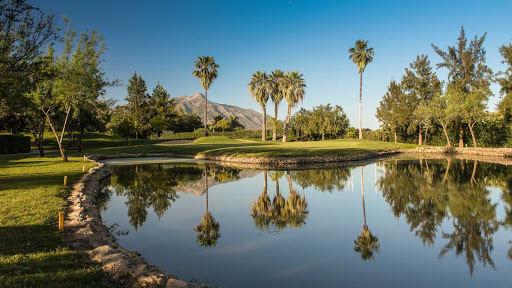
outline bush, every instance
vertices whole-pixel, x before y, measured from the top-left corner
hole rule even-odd
[[[30,137],[26,136],[14,135],[0,135],[0,154],[27,153],[31,151],[31,146]]]
[[[183,139],[195,139],[204,136],[204,131],[198,131],[203,129],[198,129],[198,130],[191,132],[174,133],[169,131],[163,131],[159,138],[156,138],[156,135],[154,135],[150,138],[155,139],[181,140]],[[224,131],[223,136],[221,131],[216,131],[215,133],[209,132],[209,136],[222,136],[230,138],[234,139],[245,138],[250,138],[261,137],[261,130],[239,130],[237,131]]]

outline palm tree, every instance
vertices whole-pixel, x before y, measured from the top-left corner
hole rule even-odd
[[[276,70],[271,72],[271,74],[269,78],[269,90],[270,96],[275,105],[274,114],[274,121],[277,121],[278,111],[278,106],[282,100],[283,98],[283,94],[281,89],[280,88],[284,75],[283,71],[276,69]],[[277,125],[274,125],[273,132],[273,136],[272,141],[276,141],[277,139]]]
[[[269,80],[266,72],[258,71],[252,74],[251,81],[248,85],[249,87],[249,92],[250,96],[258,102],[262,108],[263,112],[262,127],[262,141],[266,141],[266,104],[269,98],[268,88],[269,84]]]
[[[215,59],[210,56],[202,56],[195,60],[195,68],[198,70],[193,71],[192,75],[197,78],[200,79],[201,85],[205,92],[205,101],[204,120],[204,124],[205,136],[208,136],[207,125],[207,91],[210,87],[213,82],[218,76],[217,70],[219,67],[219,65],[215,63]]]
[[[354,47],[349,49],[348,51],[350,54],[349,59],[352,59],[355,64],[357,65],[360,76],[360,86],[359,109],[359,139],[363,139],[362,132],[362,119],[361,121],[362,113],[362,75],[366,67],[366,65],[372,62],[374,53],[373,48],[368,47],[368,41],[361,40],[357,40]]]
[[[362,199],[364,220],[364,224],[362,228],[362,232],[360,236],[358,236],[357,240],[354,240],[355,245],[354,250],[360,253],[363,260],[368,260],[373,258],[373,251],[379,251],[380,245],[376,236],[372,235],[368,227],[366,222],[365,203],[364,195],[363,174],[363,168],[361,165],[360,169],[361,185]]]
[[[299,102],[303,101],[305,94],[305,90],[306,86],[305,81],[303,78],[303,74],[301,74],[297,71],[288,72],[284,75],[281,87],[281,91],[283,91],[283,95],[288,104],[287,118],[284,125],[283,142],[286,142],[290,119],[291,113],[291,109]]]
[[[201,223],[194,228],[194,231],[197,232],[197,243],[201,246],[208,247],[216,245],[218,240],[221,236],[220,229],[220,224],[216,221],[208,210],[208,176],[207,167],[205,167],[204,175],[205,179],[206,207],[206,211],[203,215]]]

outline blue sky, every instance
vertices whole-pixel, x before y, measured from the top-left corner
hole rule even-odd
[[[375,117],[375,110],[391,79],[401,80],[405,67],[419,54],[428,54],[433,64],[441,61],[431,47],[431,42],[443,48],[454,44],[463,24],[468,38],[487,32],[486,48],[488,65],[495,71],[504,70],[497,47],[512,42],[512,1],[284,1],[280,0],[228,1],[101,1],[95,0],[79,1],[35,0],[35,4],[58,15],[66,15],[71,19],[72,27],[78,31],[97,29],[104,35],[108,49],[104,59],[104,69],[109,78],[117,78],[126,85],[135,70],[145,79],[151,91],[158,81],[175,97],[202,91],[199,81],[191,76],[195,58],[204,55],[214,56],[220,66],[218,78],[207,94],[211,101],[262,110],[248,95],[247,84],[252,73],[258,70],[269,71],[276,69],[297,70],[304,74],[308,88],[302,107],[311,108],[317,105],[330,103],[342,106],[350,119],[351,125],[357,125],[359,81],[356,67],[348,58],[348,49],[359,39],[366,39],[375,51],[374,61],[368,65],[363,77],[363,126],[375,129],[380,125]],[[106,97],[118,100],[118,104],[124,104],[126,86],[108,89]],[[489,109],[494,111],[499,88],[493,85],[494,96],[489,103]],[[280,118],[284,118],[286,109],[283,102],[280,107]],[[436,70],[442,81],[446,79],[446,71]]]

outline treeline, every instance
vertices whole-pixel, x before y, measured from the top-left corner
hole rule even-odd
[[[346,136],[349,126],[349,121],[343,110],[343,108],[337,105],[333,107],[329,104],[325,105],[320,105],[309,110],[302,108],[292,116],[290,123],[290,127],[294,134],[296,139],[301,141],[312,140],[338,139]]]
[[[458,146],[463,148],[466,142],[474,147],[481,146],[503,147],[512,145],[511,139],[512,91],[512,44],[501,46],[499,50],[503,58],[502,63],[509,65],[505,72],[494,73],[486,63],[486,52],[483,46],[485,35],[468,40],[462,27],[461,32],[455,45],[443,50],[432,44],[433,49],[443,60],[435,66],[448,71],[448,79],[444,81],[439,80],[431,65],[427,55],[418,56],[406,69],[400,82],[391,81],[377,109],[376,116],[382,124],[382,130],[374,137],[389,141],[416,142],[420,144],[427,144],[452,146],[454,140],[458,141]],[[493,95],[489,85],[495,81],[501,85],[501,99],[496,112],[488,112],[486,109],[489,97]]]

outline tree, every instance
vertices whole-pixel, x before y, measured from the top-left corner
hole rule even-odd
[[[400,126],[403,122],[404,116],[401,112],[401,107],[406,103],[403,103],[405,98],[401,88],[400,84],[393,80],[389,84],[386,94],[385,94],[380,102],[380,105],[377,109],[376,118],[385,126],[389,128],[394,134],[394,142],[397,143],[397,131]]]
[[[43,47],[51,41],[57,38],[55,26],[54,15],[50,14],[46,14],[37,7],[28,4],[26,0],[6,0],[0,2],[0,78],[11,72],[17,73],[26,72],[30,69],[30,64],[39,57]]]
[[[286,72],[283,78],[283,84],[281,88],[283,92],[284,99],[288,102],[288,108],[287,117],[284,125],[283,142],[287,142],[287,136],[289,127],[291,110],[298,103],[303,101],[306,91],[306,84],[302,74],[297,71]]]
[[[240,129],[242,130],[246,128],[239,122],[239,117],[237,116],[230,115],[229,118],[229,129],[231,130],[235,130]]]
[[[266,72],[256,71],[252,76],[249,85],[249,94],[252,98],[256,100],[262,108],[263,113],[262,124],[262,141],[266,141],[266,105],[268,101],[269,97],[269,79]]]
[[[215,126],[217,128],[221,129],[222,131],[222,135],[223,137],[223,132],[227,129],[229,128],[229,123],[226,119],[222,119],[216,123]]]
[[[368,47],[368,41],[361,40],[357,40],[354,47],[349,49],[348,51],[350,54],[349,58],[356,64],[358,68],[358,72],[360,76],[359,114],[359,139],[363,139],[362,128],[362,119],[361,121],[362,113],[362,75],[367,65],[372,62],[374,53],[373,48]]]
[[[206,201],[206,211],[203,215],[201,223],[194,228],[197,233],[197,243],[204,247],[216,246],[218,239],[221,238],[221,233],[219,233],[220,225],[211,214],[208,209],[208,167],[205,167],[204,176],[205,189],[206,197],[205,195]]]
[[[210,56],[202,56],[195,60],[195,68],[198,70],[193,71],[192,75],[200,80],[201,85],[205,92],[205,101],[204,120],[204,124],[205,136],[208,136],[207,121],[208,110],[207,103],[207,91],[211,85],[218,76],[217,70],[219,67],[219,65],[215,63],[215,59]]]
[[[146,83],[141,76],[134,72],[134,74],[129,80],[129,84],[127,87],[127,95],[125,99],[128,103],[128,106],[132,115],[133,115],[135,127],[135,136],[137,140],[140,133],[141,134],[148,129],[149,125],[148,108],[148,102],[150,98],[147,92],[147,88]]]
[[[107,130],[114,134],[122,137],[126,137],[128,142],[129,137],[135,135],[136,131],[134,120],[132,115],[128,112],[129,110],[127,107],[117,106],[113,111],[110,121],[107,125]]]
[[[149,123],[151,127],[157,135],[157,137],[160,137],[160,133],[164,130],[169,129],[176,121],[177,114],[175,108],[175,103],[170,94],[166,91],[162,85],[158,82],[156,87],[153,90],[153,92],[149,100],[148,113],[150,118]]]
[[[426,112],[427,106],[435,95],[441,93],[441,83],[437,77],[436,73],[432,71],[428,57],[427,55],[416,56],[415,62],[410,63],[410,70],[406,68],[405,70],[405,74],[402,79],[402,85],[404,93],[408,94],[413,109],[412,118],[407,128],[410,132],[418,131],[418,144],[423,145],[422,136],[422,132],[424,129],[426,134],[431,121],[430,115]]]
[[[272,119],[277,119],[278,115],[278,107],[280,103],[283,99],[283,91],[281,87],[284,75],[284,72],[278,69],[272,71],[269,80],[269,90],[270,96],[274,104],[274,118]],[[277,141],[277,125],[273,125],[273,136],[272,141]]]
[[[446,52],[432,44],[433,49],[444,61],[436,65],[439,68],[448,68],[448,82],[447,86],[448,104],[448,111],[452,118],[458,120],[460,129],[459,138],[459,147],[463,147],[463,135],[462,124],[467,124],[471,134],[474,147],[478,147],[474,132],[474,125],[483,117],[488,99],[491,94],[490,85],[492,78],[492,71],[486,64],[485,49],[482,47],[487,33],[480,37],[475,36],[469,43],[465,35],[464,29],[462,26],[460,35],[455,46],[449,46]]]
[[[500,91],[500,95],[502,99],[498,104],[498,111],[504,116],[506,121],[509,122],[512,118],[512,43],[507,46],[504,45],[499,48],[500,53],[504,59],[502,63],[508,66],[506,71],[498,74],[503,76],[497,79],[501,87]]]

